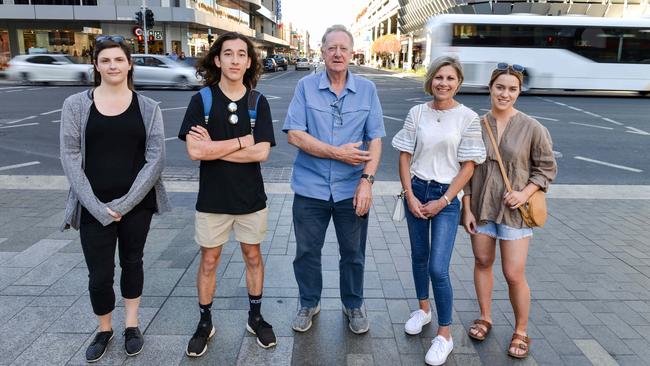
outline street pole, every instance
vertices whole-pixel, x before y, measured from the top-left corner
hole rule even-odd
[[[141,8],[143,21],[144,43],[144,53],[148,55],[148,43],[149,35],[147,30],[146,15],[146,6],[145,1],[147,0],[142,0],[142,4]]]

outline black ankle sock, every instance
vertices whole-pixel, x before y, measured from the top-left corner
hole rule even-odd
[[[199,303],[201,318],[200,322],[211,322],[211,310],[212,302],[208,304],[201,304]]]
[[[249,317],[253,318],[256,317],[260,316],[261,310],[261,306],[262,294],[258,295],[253,295],[249,294],[249,304],[250,306]]]

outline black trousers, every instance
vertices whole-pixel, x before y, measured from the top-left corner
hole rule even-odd
[[[104,228],[87,210],[83,209],[81,218],[80,237],[84,256],[89,272],[89,290],[92,307],[95,315],[105,315],[113,311],[115,307],[115,294],[113,290],[116,246],[119,248],[119,256],[121,271],[120,285],[122,297],[129,299],[138,298],[142,293],[144,279],[143,262],[143,252],[151,221],[154,210],[147,208],[137,208],[122,217],[121,222],[114,222]]]

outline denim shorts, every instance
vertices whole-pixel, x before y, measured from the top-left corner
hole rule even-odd
[[[515,228],[502,224],[498,224],[492,221],[488,221],[487,223],[483,225],[477,226],[476,231],[478,233],[486,235],[496,239],[503,240],[516,240],[525,238],[532,237],[533,233],[532,229],[527,227],[519,228]]]

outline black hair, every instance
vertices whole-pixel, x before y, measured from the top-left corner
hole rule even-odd
[[[252,89],[256,87],[261,71],[261,64],[252,41],[242,34],[235,32],[227,32],[218,37],[216,41],[212,44],[209,51],[197,64],[197,73],[201,75],[204,79],[204,85],[209,86],[217,84],[220,80],[221,76],[221,68],[216,65],[214,61],[215,57],[219,56],[225,41],[240,39],[246,43],[248,56],[251,61],[250,67],[245,71],[243,83],[247,88]]]

